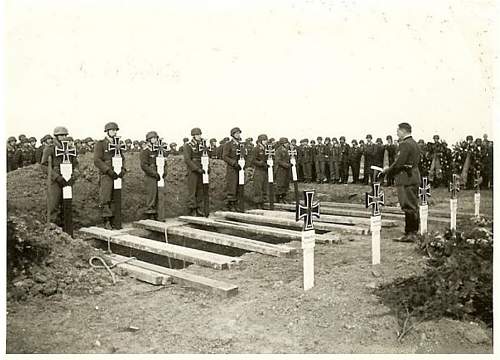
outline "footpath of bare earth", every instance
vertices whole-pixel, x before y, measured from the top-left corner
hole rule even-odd
[[[74,296],[63,292],[48,297],[36,296],[26,301],[8,301],[7,306],[7,353],[492,353],[492,333],[484,324],[446,319],[422,322],[399,342],[397,336],[398,325],[393,313],[372,293],[376,287],[397,277],[403,277],[422,273],[425,261],[423,255],[416,251],[413,244],[393,242],[391,239],[400,235],[403,228],[382,229],[381,265],[371,266],[370,236],[344,235],[340,244],[317,244],[315,250],[315,287],[307,292],[302,291],[301,257],[279,258],[253,253],[242,254],[243,262],[239,266],[226,270],[216,270],[193,265],[189,266],[189,272],[239,285],[237,296],[222,299],[208,293],[174,284],[157,287],[126,277],[119,277],[116,285],[104,285],[98,293]],[[361,203],[362,193],[370,188],[363,186],[325,185],[303,185],[308,188],[316,188],[321,201],[347,201]],[[448,195],[445,189],[437,189],[433,191],[434,206],[447,210]],[[473,192],[461,191],[459,203],[469,211],[473,211]],[[492,211],[492,193],[484,191],[482,196],[484,212],[489,216]],[[393,189],[385,188],[387,200],[394,201]],[[301,244],[294,242],[289,245],[299,248]]]

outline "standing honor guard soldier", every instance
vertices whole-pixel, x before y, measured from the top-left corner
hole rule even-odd
[[[340,141],[338,153],[338,166],[340,179],[340,183],[347,184],[349,175],[349,156],[350,148],[346,141],[345,137],[341,136],[339,139]]]
[[[366,137],[366,143],[364,146],[364,184],[368,184],[373,182],[373,175],[371,170],[371,166],[374,165],[376,153],[376,145],[372,141],[372,135],[368,134]]]
[[[387,143],[385,146],[386,151],[387,150],[388,155],[389,167],[394,162],[397,150],[397,146],[393,143],[393,139],[391,135],[386,136]],[[387,185],[389,186],[393,186],[394,184],[394,177],[392,176],[388,176],[386,180],[387,180]]]
[[[398,192],[398,197],[401,208],[405,214],[405,235],[396,240],[406,242],[413,242],[416,234],[419,228],[419,199],[418,197],[420,181],[420,173],[418,167],[420,160],[420,152],[417,144],[411,135],[412,127],[407,123],[400,123],[397,130],[397,134],[399,139],[399,149],[394,163],[390,166],[385,168],[383,173],[388,176],[393,175],[395,178],[395,182]]]
[[[105,125],[104,130],[106,134],[105,138],[96,143],[94,149],[94,165],[100,170],[99,183],[99,205],[104,227],[107,229],[115,228],[117,229],[121,228],[121,180],[125,172],[124,159],[122,151],[122,143],[117,135],[119,128],[115,122],[110,122]]]
[[[351,143],[352,145],[349,152],[349,166],[351,167],[352,173],[352,184],[355,184],[359,182],[359,178],[362,153],[362,149],[358,146],[358,142],[354,139]]]
[[[146,218],[156,220],[158,217],[158,192],[159,182],[166,177],[165,166],[165,162],[163,161],[160,168],[157,163],[157,156],[163,158],[164,148],[162,143],[160,150],[158,133],[155,131],[151,131],[146,134],[146,148],[140,151],[140,165],[145,175],[144,182],[146,193],[146,208],[144,212]]]
[[[64,227],[64,231],[72,236],[72,217],[71,202],[67,202],[63,206],[63,199],[72,199],[71,188],[75,181],[77,176],[75,169],[78,164],[76,157],[76,149],[70,146],[67,140],[68,132],[67,128],[59,126],[54,129],[54,143],[45,147],[42,156],[41,164],[47,167],[48,175],[48,190],[47,194],[48,198],[48,221]],[[60,210],[64,206],[64,215]]]
[[[203,200],[203,181],[202,177],[204,173],[201,160],[203,152],[202,146],[202,141],[201,137],[202,133],[200,128],[193,128],[191,131],[192,140],[183,144],[183,152],[184,160],[187,166],[188,173],[187,177],[188,193],[188,200],[189,216],[205,216],[201,209]]]
[[[275,162],[274,177],[276,185],[276,202],[287,203],[286,198],[289,188],[290,177],[291,173],[291,169],[290,156],[288,150],[288,138],[282,137],[279,141],[276,149],[275,156]]]
[[[238,200],[240,188],[239,186],[239,175],[240,167],[239,162],[240,158],[239,154],[241,135],[241,131],[239,127],[234,127],[230,132],[232,139],[228,141],[223,145],[222,158],[227,163],[226,172],[226,196],[225,200],[227,209],[230,211],[236,211],[236,203]]]
[[[314,160],[313,155],[313,151],[312,147],[308,143],[308,139],[302,139],[300,143],[301,143],[301,159],[304,182],[308,183],[312,182],[312,169]]]
[[[266,188],[268,183],[267,162],[268,155],[266,155],[267,139],[268,141],[267,135],[263,134],[258,136],[256,146],[252,149],[251,162],[254,169],[254,173],[253,177],[254,183],[254,202],[257,208],[262,209],[265,201]]]

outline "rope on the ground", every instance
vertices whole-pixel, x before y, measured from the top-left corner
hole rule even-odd
[[[102,257],[96,256],[89,258],[89,264],[92,268],[99,269],[105,268],[109,273],[111,275],[113,284],[116,284],[116,281],[115,274],[110,270],[120,264],[126,263],[132,260],[136,260],[136,257],[131,257],[121,261],[119,261],[115,263],[110,266],[106,264],[105,260]],[[94,260],[99,260],[102,264],[103,265],[98,265],[94,264]]]

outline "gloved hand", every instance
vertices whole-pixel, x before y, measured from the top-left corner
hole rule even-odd
[[[60,174],[55,180],[61,188],[62,187],[67,186],[67,182]]]
[[[204,173],[203,169],[199,168],[197,168],[196,171],[197,173],[202,174]]]
[[[165,171],[162,176],[163,179],[166,179],[167,175],[167,174]]]
[[[111,169],[109,170],[108,170],[107,174],[114,180],[118,179],[119,177],[119,175]]]
[[[156,175],[157,176],[155,176],[157,181],[160,181],[161,177],[160,176],[157,172]]]
[[[67,184],[67,186],[71,186],[75,183],[76,179],[73,177],[72,177],[66,182]]]
[[[122,169],[118,175],[119,178],[124,178],[122,177],[126,174],[127,170],[124,168],[122,168]]]

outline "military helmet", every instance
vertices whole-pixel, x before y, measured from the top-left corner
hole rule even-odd
[[[308,141],[308,139],[304,138],[305,139],[301,139],[300,142],[301,143],[307,143]]]
[[[311,145],[315,145],[316,143],[316,142],[313,138],[310,142]]]
[[[47,140],[52,138],[52,136],[48,135],[46,135],[42,137],[41,140],[42,143],[46,141]]]
[[[330,137],[325,137],[324,141],[325,139],[325,143],[326,141],[330,141],[331,140]]]
[[[104,130],[106,132],[110,130],[114,130],[118,131],[119,129],[118,125],[116,124],[118,123],[113,122],[109,122],[105,125]]]
[[[189,142],[189,138],[185,137],[184,139],[183,137],[183,142],[185,143]]]
[[[63,135],[68,135],[68,131],[66,127],[61,126],[57,126],[54,130],[54,136]]]
[[[376,143],[382,143],[382,139],[381,138],[377,138],[376,141]]]
[[[156,131],[151,131],[147,133],[146,136],[146,140],[149,140],[154,137],[158,137],[158,135]]]
[[[252,142],[253,140],[253,138],[251,137],[247,138],[246,137],[245,142]]]
[[[174,142],[173,142],[172,143],[171,142],[169,146],[171,147],[174,147],[178,145]]]
[[[196,127],[192,129],[191,132],[191,136],[200,135],[202,134],[202,132],[200,128]]]
[[[473,136],[472,135],[468,135],[466,138],[467,142],[469,140],[473,140]]]
[[[125,143],[131,144],[132,143],[131,139],[127,138],[125,141]]]
[[[318,136],[316,140],[318,141],[322,140],[321,141],[324,139],[320,136]]]
[[[439,138],[439,134],[438,136],[437,134],[433,136],[433,139],[436,140],[436,139],[439,140],[440,136]]]
[[[338,139],[340,140],[344,140],[345,141],[346,140],[345,136],[342,136]]]
[[[231,129],[230,134],[232,137],[235,133],[240,132],[241,134],[241,129],[239,127],[235,127]]]
[[[84,139],[83,142],[88,142],[93,141],[92,138],[88,137]]]
[[[21,133],[18,137],[19,141],[20,141],[25,138],[26,138],[26,135],[22,134]]]
[[[257,141],[261,142],[265,140],[267,141],[268,139],[267,135],[263,134],[262,134],[258,136]]]
[[[36,143],[37,139],[34,137],[30,137],[29,140],[29,142],[35,141]]]
[[[218,141],[214,138],[211,138],[209,141],[211,143],[216,142]]]
[[[369,135],[366,135],[366,139],[372,139],[372,135],[371,134],[367,134]]]
[[[357,145],[358,144],[356,139],[354,139],[350,142],[354,145],[354,144]]]
[[[279,140],[279,141],[281,144],[285,144],[288,143],[288,139],[285,137],[281,137]]]
[[[73,137],[69,136],[65,139],[68,141],[74,141]]]
[[[13,136],[10,136],[7,141],[7,142],[16,141],[18,140]]]
[[[139,144],[139,141],[138,140],[134,140],[133,143],[134,145]]]
[[[392,136],[391,135],[387,135],[386,140],[392,140]]]

